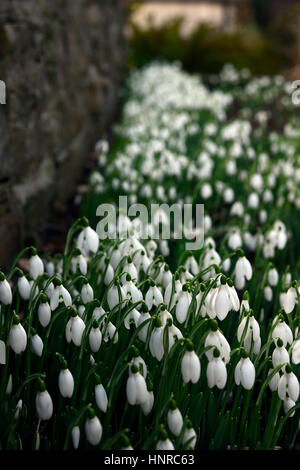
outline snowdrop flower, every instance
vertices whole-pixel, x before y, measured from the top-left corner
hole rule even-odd
[[[123,290],[127,299],[128,297],[134,303],[141,301],[143,298],[142,292],[138,289],[131,279],[131,278],[130,274],[127,274],[126,279],[126,280],[123,285]]]
[[[99,376],[96,376],[96,383],[94,391],[95,391],[95,400],[98,407],[101,411],[105,413],[107,410],[108,402],[108,398],[104,387],[102,384]]]
[[[288,397],[283,400],[284,410],[285,414],[287,414],[291,408],[292,408],[297,404],[290,398]],[[294,410],[289,416],[290,418],[294,416],[295,412]]]
[[[50,395],[46,389],[45,384],[43,381],[39,380],[40,391],[37,393],[36,398],[36,408],[39,419],[43,421],[49,420],[52,416],[53,412],[53,404],[52,399]]]
[[[0,273],[0,302],[5,305],[8,305],[12,303],[12,293],[10,285],[1,271]]]
[[[89,418],[86,419],[85,424],[85,432],[87,440],[91,445],[95,446],[99,444],[101,440],[102,434],[102,426],[99,419],[95,414],[94,410],[90,408],[89,411]]]
[[[163,338],[164,330],[161,319],[158,316],[155,320],[155,325],[151,333],[149,344],[149,348],[152,355],[154,357],[160,362],[164,354]]]
[[[35,280],[40,276],[42,276],[44,272],[44,267],[43,263],[41,259],[37,254],[37,252],[35,248],[31,248],[32,255],[29,260],[29,272],[32,278]]]
[[[190,382],[195,383],[199,381],[201,371],[201,367],[199,358],[194,350],[193,344],[189,341],[187,344],[187,349],[182,359],[181,364],[181,370],[183,381],[186,383]]]
[[[272,359],[273,367],[275,368],[282,364],[289,363],[290,361],[288,352],[285,348],[283,344],[283,341],[279,338],[277,342],[276,346],[272,354]],[[284,367],[282,367],[282,370],[284,370]]]
[[[199,267],[197,262],[194,256],[190,255],[187,259],[184,266],[189,271],[195,276],[197,275],[199,271]]]
[[[19,354],[24,351],[25,351],[27,344],[27,335],[25,330],[21,324],[19,319],[17,315],[14,315],[13,324],[10,330],[8,339],[11,347],[15,353],[15,354]]]
[[[50,306],[52,311],[53,311],[58,307],[60,303],[62,303],[67,307],[72,305],[72,299],[70,294],[66,288],[64,287],[59,279],[56,280],[57,285],[52,294],[50,298]]]
[[[277,390],[278,386],[278,381],[279,383],[280,376],[279,372],[276,372],[272,378],[270,379],[268,384],[270,389],[272,392]],[[271,368],[268,373],[268,377],[272,372],[273,374],[274,369]]]
[[[165,430],[163,426],[161,426],[160,433],[160,438],[156,445],[156,450],[165,451],[170,451],[174,450],[174,446],[170,439],[169,439],[166,431]]]
[[[264,295],[265,299],[269,302],[271,302],[273,298],[273,292],[271,287],[269,286],[265,286],[264,289]]]
[[[148,393],[146,401],[141,405],[141,407],[142,411],[145,416],[149,415],[153,407],[154,401],[153,385],[152,382],[149,382],[147,387]]]
[[[213,361],[213,355],[214,347],[216,347],[220,352],[222,360],[227,364],[229,362],[231,349],[229,344],[225,337],[218,328],[217,322],[211,319],[211,330],[206,337],[204,347],[213,346],[205,352],[206,355],[209,361]]]
[[[185,322],[189,308],[192,298],[191,294],[188,292],[186,283],[182,287],[182,289],[179,293],[177,297],[177,302],[175,314],[176,314],[176,318],[179,323],[181,323]]]
[[[19,293],[22,299],[27,300],[29,299],[31,289],[30,284],[28,280],[22,271],[18,271],[18,283],[17,281],[18,289]]]
[[[244,288],[245,286],[245,280],[249,281],[252,277],[253,272],[251,264],[245,256],[240,256],[235,266],[234,274],[235,284],[236,288],[240,290]]]
[[[87,272],[87,261],[85,257],[84,257],[79,249],[76,249],[74,252],[74,257],[72,260],[72,271],[75,275],[78,269],[80,273],[84,276],[86,276]]]
[[[117,330],[115,326],[112,322],[109,321],[104,331],[105,331],[104,337],[104,341],[107,342],[110,340],[113,340],[113,344],[116,344],[118,341],[118,334]]]
[[[298,339],[293,346],[292,351],[292,362],[297,365],[298,364],[300,363],[300,339]]]
[[[213,359],[208,364],[206,374],[209,388],[213,388],[215,386],[220,389],[222,389],[225,387],[227,380],[227,372],[225,363],[222,361],[219,350],[215,347],[213,355]]]
[[[171,311],[175,304],[177,304],[178,298],[179,293],[182,291],[182,285],[177,272],[174,277],[174,285],[173,283],[173,279],[166,288],[164,298],[164,303],[169,306],[168,307]]]
[[[98,251],[99,243],[99,237],[97,233],[92,228],[88,226],[83,230],[80,233],[77,240],[77,248],[79,248],[82,252],[89,253],[95,253]]]
[[[282,341],[285,348],[287,344],[292,344],[293,340],[293,335],[292,331],[288,325],[281,319],[280,320],[276,325],[272,332],[272,337],[273,339],[280,338]],[[278,315],[274,320],[272,324],[273,327],[278,320]]]
[[[295,306],[298,302],[297,297],[297,292],[294,286],[291,286],[286,293],[281,293],[280,296],[280,303],[286,314],[288,314],[292,312]]]
[[[47,327],[51,319],[51,309],[46,296],[45,294],[41,294],[40,299],[40,303],[38,309],[38,316],[40,324],[44,327]]]
[[[43,342],[39,335],[36,332],[31,338],[31,351],[39,357],[43,356],[42,355],[43,349]]]
[[[71,398],[73,394],[74,390],[74,379],[69,369],[68,369],[66,361],[60,356],[61,360],[62,368],[59,374],[58,381],[58,382],[60,393],[63,397]]]
[[[84,322],[76,312],[77,311],[73,310],[72,315],[69,321],[69,327],[67,323],[66,334],[67,336],[67,331],[69,328],[69,337],[72,342],[78,347],[81,345],[82,338],[85,327],[85,323]]]
[[[114,307],[124,300],[125,300],[126,296],[121,285],[120,287],[120,285],[116,283],[115,284],[111,286],[108,292],[107,296],[107,300],[110,310],[113,310]]]
[[[180,435],[183,425],[183,419],[182,415],[180,411],[177,407],[176,402],[172,399],[170,403],[170,408],[167,415],[167,419],[168,427],[172,434],[178,437]]]
[[[161,293],[157,286],[155,286],[154,281],[150,281],[150,286],[145,296],[145,301],[147,305],[149,310],[151,310],[153,306],[154,306],[158,307],[159,303],[163,303],[163,298]]]
[[[71,432],[73,446],[75,450],[78,449],[80,440],[80,430],[79,426],[74,426],[72,429],[72,434]]]
[[[143,342],[145,343],[146,341],[147,336],[150,322],[149,320],[151,317],[148,311],[148,306],[144,303],[142,306],[141,313],[139,318],[137,322],[137,328],[138,328],[144,323],[146,324],[139,330],[138,335],[139,339]]]
[[[130,405],[137,405],[135,404],[141,405],[146,402],[148,397],[148,393],[146,384],[145,379],[139,371],[137,366],[134,364],[130,366],[132,374],[130,374],[127,381],[126,388],[127,399]]]
[[[289,398],[295,402],[298,400],[299,394],[299,383],[297,378],[295,374],[293,373],[290,365],[286,365],[284,369],[284,372],[279,381],[278,386],[278,395],[281,400],[286,400],[284,399]]]
[[[238,328],[237,333],[237,338],[240,343],[243,335],[244,335],[243,345],[248,353],[250,353],[252,342],[253,340],[253,350],[255,354],[259,353],[261,345],[260,330],[259,324],[253,315],[252,311],[250,311],[248,316],[245,316],[242,320]]]
[[[194,449],[196,445],[197,435],[194,429],[190,420],[187,420],[186,427],[184,432],[183,441],[182,439],[183,446],[188,446],[188,449]]]
[[[220,284],[216,287],[212,289],[207,297],[205,302],[208,314],[212,318],[216,317],[221,321],[225,319],[228,314],[230,310],[238,311],[240,307],[239,299],[231,281],[226,279],[225,276],[221,276]]]
[[[89,336],[89,344],[92,352],[95,353],[99,351],[102,341],[102,334],[98,325],[98,321],[94,320],[93,325],[90,331]]]
[[[81,297],[84,304],[86,304],[92,301],[94,297],[93,289],[92,288],[88,282],[89,281],[85,280],[82,287],[81,292]]]
[[[279,276],[278,272],[275,268],[271,268],[268,272],[268,281],[270,286],[275,286],[277,285],[279,280]]]
[[[236,250],[242,246],[242,239],[239,231],[238,230],[234,230],[229,234],[228,241],[228,245],[230,249],[235,250]]]
[[[239,385],[241,384],[246,390],[250,390],[253,386],[255,381],[255,368],[253,364],[245,351],[245,353],[240,360],[236,366],[234,374],[236,384]]]
[[[133,323],[137,328],[139,324],[140,312],[135,308],[134,308],[130,310],[128,314],[125,318],[124,320],[124,324],[125,328],[129,330],[130,328],[130,324]]]

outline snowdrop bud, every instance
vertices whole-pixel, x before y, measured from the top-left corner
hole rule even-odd
[[[192,426],[192,424],[189,419],[186,424],[186,427],[183,438],[183,446],[186,448],[190,449],[194,449],[196,445],[197,436],[195,431]]]
[[[187,349],[182,359],[181,366],[181,371],[183,380],[186,384],[190,381],[194,383],[198,382],[199,378],[200,378],[201,368],[199,357],[197,355],[194,350],[193,344],[191,342],[187,342]]]
[[[278,272],[275,268],[271,268],[268,273],[268,281],[271,287],[272,286],[276,286],[278,284],[279,278]]]
[[[168,437],[167,433],[164,428],[163,426],[162,426],[159,433],[160,437],[159,441],[157,442],[156,449],[157,450],[167,451],[174,450],[174,446],[170,439]]]
[[[81,290],[81,297],[84,304],[86,304],[92,301],[94,297],[93,289],[92,288],[88,282],[89,281],[85,280]]]
[[[269,286],[265,286],[264,290],[264,294],[265,298],[268,302],[271,302],[273,297],[273,292],[271,287]]]
[[[281,364],[285,364],[290,362],[288,351],[284,348],[283,342],[280,338],[277,340],[277,344],[274,350],[272,355],[272,359],[273,367],[275,368],[279,366]],[[283,365],[282,370],[284,370],[284,366]]]
[[[237,365],[235,369],[235,381],[237,385],[242,385],[246,390],[250,390],[253,386],[255,381],[255,368],[253,364],[249,358],[246,353],[240,360]]]
[[[13,324],[9,333],[9,343],[11,347],[16,354],[20,354],[21,352],[25,351],[27,343],[27,336],[25,330],[21,324],[17,315],[14,315],[14,317]]]
[[[95,414],[94,410],[90,409],[89,411],[90,417],[86,419],[85,426],[85,431],[86,437],[89,443],[94,446],[98,445],[100,443],[102,435],[102,426],[99,419]]]
[[[95,386],[95,397],[96,403],[99,409],[105,413],[107,410],[108,402],[108,398],[105,390],[102,384],[100,383],[98,383]],[[96,381],[99,382],[100,378]]]
[[[31,248],[32,255],[29,260],[29,272],[32,278],[35,280],[44,273],[44,266],[42,261],[40,257],[39,257],[35,248]]]
[[[80,430],[79,426],[74,426],[72,429],[72,441],[74,449],[78,449],[80,440]]]
[[[89,334],[89,344],[92,351],[92,352],[97,353],[100,348],[102,340],[102,334],[98,325],[98,322],[95,320]]]
[[[83,333],[85,328],[85,324],[83,320],[74,312],[74,316],[71,317],[70,331],[71,333],[71,339],[75,345],[79,347],[81,344]]]
[[[209,388],[213,388],[215,386],[220,389],[222,389],[225,387],[227,380],[227,372],[225,364],[222,360],[220,354],[219,350],[215,347],[213,356],[213,360],[208,363],[206,374]]]
[[[43,352],[43,342],[39,335],[38,334],[34,334],[31,338],[31,351],[39,357],[41,357]]]
[[[36,396],[36,408],[39,419],[43,421],[48,420],[52,417],[53,411],[53,405],[52,400],[50,395],[46,389],[44,382],[39,379],[40,389]]]
[[[4,304],[4,305],[8,305],[12,303],[12,293],[10,285],[6,279],[5,278],[4,274],[1,272],[0,273],[0,302]]]
[[[60,392],[63,397],[71,398],[73,394],[74,390],[74,379],[70,371],[67,366],[67,363],[63,357],[63,356],[58,353],[56,353],[59,358],[62,368],[60,371],[58,379],[58,383]]]
[[[188,285],[184,284],[181,291],[179,293],[177,297],[176,314],[176,318],[178,322],[182,324],[186,319],[190,304],[192,299],[191,295],[187,290],[187,286]]]
[[[17,281],[18,289],[19,293],[22,299],[27,300],[29,299],[30,295],[30,290],[31,290],[29,281],[28,280],[21,270],[19,270],[18,273],[18,283]]]
[[[170,408],[167,415],[167,420],[169,429],[172,433],[173,435],[178,436],[180,435],[182,428],[183,424],[183,420],[181,412],[178,409],[174,400],[171,400],[170,407]]]

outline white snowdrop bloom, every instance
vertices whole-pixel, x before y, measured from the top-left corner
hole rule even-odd
[[[210,243],[207,250],[204,255],[202,269],[204,270],[208,268],[212,265],[214,264],[218,266],[219,266],[221,262],[221,258],[217,252],[211,245],[211,243]],[[210,269],[207,273],[202,275],[203,280],[205,280],[216,276],[215,270],[214,268]]]
[[[113,323],[109,321],[107,324],[107,326],[105,328],[104,341],[107,342],[110,340],[113,340],[113,344],[116,344],[118,341],[119,336],[116,327]]]
[[[121,285],[115,285],[117,284],[110,286],[107,296],[107,300],[110,310],[114,310],[112,309],[126,298],[125,294]]]
[[[239,385],[241,384],[246,390],[250,390],[253,386],[255,381],[255,368],[249,357],[242,357],[236,366],[234,374],[236,384]]]
[[[213,192],[211,185],[209,183],[205,183],[201,188],[200,192],[201,196],[204,200],[208,199],[212,196]]]
[[[169,438],[165,438],[167,439],[157,441],[156,450],[163,451],[170,451],[174,450],[174,446],[172,442],[171,442]]]
[[[71,317],[70,329],[71,339],[74,344],[78,347],[81,345],[82,338],[85,327],[85,323],[84,322],[80,317],[81,316],[77,315]]]
[[[299,395],[299,383],[298,379],[294,373],[293,373],[291,368],[290,365],[287,365],[284,370],[283,374],[279,380],[278,387],[278,395],[281,400],[285,400],[287,398],[291,398],[295,403],[298,399]]]
[[[197,262],[194,256],[189,256],[186,261],[184,267],[189,271],[195,276],[199,273],[199,267]]]
[[[49,304],[45,295],[42,295],[41,297],[41,301],[38,308],[38,316],[40,324],[44,327],[47,327],[50,322],[51,318],[51,309]]]
[[[12,293],[10,285],[1,271],[0,273],[0,302],[5,305],[8,305],[12,303]]]
[[[112,266],[113,270],[116,270],[121,260],[122,256],[122,254],[119,248],[117,246],[112,252],[110,258],[110,265]]]
[[[153,258],[155,254],[156,249],[157,251],[157,243],[153,240],[149,240],[146,244],[146,248],[148,255],[150,259],[154,259]]]
[[[77,248],[79,248],[82,252],[87,254],[91,253],[95,253],[98,251],[99,243],[99,237],[96,231],[95,231],[90,227],[88,226],[80,232],[80,233],[77,240]]]
[[[300,339],[299,339],[297,340],[296,340],[293,346],[292,351],[292,362],[297,365],[298,364],[300,363]]]
[[[234,200],[234,196],[235,198],[234,192],[232,188],[227,188],[224,190],[223,197],[224,201],[229,204],[230,202],[231,204]]]
[[[54,276],[55,272],[55,267],[53,261],[48,261],[45,266],[46,274],[47,272],[50,277]]]
[[[283,343],[282,339],[278,339],[276,345],[276,346],[272,354],[272,363],[274,368],[278,367],[279,365],[289,363],[290,361],[288,352],[284,346]],[[284,370],[284,366],[283,365],[282,370]]]
[[[107,410],[108,402],[108,398],[105,389],[101,383],[99,383],[95,385],[95,400],[98,407],[101,411],[105,413]]]
[[[182,285],[181,281],[177,278],[176,278],[173,286],[173,279],[166,288],[164,296],[164,303],[168,306],[169,310],[173,310],[172,309],[177,302],[179,293],[182,291]]]
[[[148,390],[148,394],[147,399],[141,406],[142,412],[143,410],[143,414],[146,416],[150,413],[153,407],[154,401],[154,394],[152,390]]]
[[[73,394],[74,390],[74,379],[69,369],[66,367],[60,371],[58,379],[58,382],[60,393],[63,397],[66,397],[71,398]]]
[[[66,288],[60,283],[61,282],[57,280],[58,284],[54,290],[50,298],[50,307],[53,312],[57,307],[58,307],[60,303],[62,303],[67,307],[72,305],[72,299],[70,294]]]
[[[141,356],[140,357],[139,352],[137,348],[134,348],[134,356],[131,362],[131,364],[134,364],[138,369],[145,379],[146,379],[147,375],[147,367],[145,362]],[[129,368],[129,374],[132,374],[131,368]]]
[[[108,264],[105,269],[104,272],[105,272],[104,279],[104,283],[106,286],[110,284],[113,280],[114,276],[114,270],[110,263]]]
[[[121,283],[124,285],[125,282],[128,274],[129,274],[132,281],[137,281],[138,279],[138,273],[136,268],[133,262],[132,263],[132,258],[129,258],[127,264],[126,262],[123,268],[123,273],[124,273],[121,277]]]
[[[236,250],[242,246],[242,240],[240,232],[236,230],[234,230],[229,234],[228,241],[228,245],[230,249],[235,250]]]
[[[87,272],[87,262],[86,258],[82,255],[80,250],[79,249],[76,255],[72,260],[72,271],[75,275],[78,269],[80,273],[84,276],[86,276]]]
[[[130,365],[132,374],[130,374],[127,381],[126,388],[127,399],[130,405],[141,405],[146,402],[148,397],[148,393],[146,384],[145,379],[141,373],[138,370],[137,366],[133,364],[134,365]]]
[[[266,189],[263,193],[263,201],[265,204],[273,202],[273,198],[274,199],[272,191],[270,189]]]
[[[81,297],[84,304],[86,304],[92,301],[94,297],[94,293],[92,288],[88,282],[86,280],[83,284],[81,291]]]
[[[252,277],[253,272],[251,264],[245,256],[241,256],[236,263],[234,273],[235,284],[236,288],[240,290],[244,288],[245,286],[245,280],[249,281]]]
[[[252,175],[250,179],[250,186],[256,191],[257,191],[261,192],[264,186],[264,182],[262,177],[260,173],[256,173]]]
[[[34,254],[30,257],[29,262],[29,273],[31,277],[35,280],[44,273],[44,267],[43,263],[41,259],[37,254],[36,250],[34,248],[33,253]]]
[[[161,291],[159,290],[157,286],[155,286],[153,282],[152,282],[145,296],[145,301],[147,305],[149,310],[151,310],[153,306],[158,307],[159,303],[163,303],[163,299]]]
[[[173,323],[170,325],[168,325],[168,332],[169,348],[169,352],[175,343],[175,341],[177,341],[183,338],[183,336],[179,328],[177,328]]]
[[[14,323],[11,328],[9,334],[8,340],[10,346],[16,354],[20,354],[21,352],[25,351],[27,344],[27,335],[25,330],[22,325],[21,325],[17,316],[15,316],[14,319]]]
[[[125,318],[124,321],[124,325],[126,329],[130,329],[130,324],[133,323],[137,329],[139,322],[140,315],[139,311],[135,308],[131,310]]]
[[[135,303],[140,301],[143,300],[143,295],[142,293],[133,282],[129,274],[127,275],[127,279],[124,283],[123,286],[123,290],[125,294],[126,298],[131,299],[132,302]]]
[[[229,257],[227,258],[224,260],[223,259],[222,266],[223,270],[226,272],[228,272],[231,266],[231,260]]]
[[[251,192],[248,197],[247,204],[250,209],[257,209],[259,205],[259,197],[257,193],[255,192]]]
[[[297,302],[298,304],[297,296],[297,292],[295,288],[296,287],[290,287],[286,293],[281,293],[280,296],[280,304],[281,306],[284,310],[286,314],[287,314],[291,313],[294,309],[294,308]]]
[[[272,338],[275,339],[280,338],[282,341],[285,348],[287,344],[292,344],[293,340],[293,335],[292,331],[288,325],[283,321],[279,321],[275,327],[272,332]],[[278,318],[278,315],[273,321],[272,326],[277,322]]]
[[[259,211],[259,220],[261,224],[265,224],[267,220],[268,215],[267,211],[263,209]]]
[[[288,397],[283,400],[284,410],[285,414],[287,414],[291,408],[292,408],[297,404],[292,399]],[[294,410],[289,416],[291,419],[294,416],[295,412]]]
[[[34,334],[31,338],[31,351],[39,357],[41,357],[43,352],[43,342],[39,335],[38,334]]]
[[[215,348],[213,354],[213,360],[208,362],[206,374],[209,389],[215,386],[219,389],[223,389],[225,387],[227,380],[227,373],[226,366],[221,357],[219,350]]]
[[[155,326],[152,331],[150,336],[149,347],[151,353],[153,357],[155,357],[160,362],[164,354],[163,338],[164,328],[162,325],[161,321],[158,317],[155,322]]]
[[[273,298],[273,292],[271,287],[269,286],[265,286],[264,289],[264,295],[265,299],[269,302],[271,302]]]
[[[103,320],[106,314],[104,310],[101,306],[96,306],[94,310],[93,311],[93,315],[92,313],[93,318],[97,321],[102,319]]]
[[[167,419],[168,427],[172,434],[178,437],[180,435],[183,425],[183,419],[182,415],[180,411],[177,407],[174,401],[171,401],[171,406],[167,414]]]
[[[187,446],[188,449],[194,449],[196,445],[197,437],[197,435],[191,423],[188,423],[188,424],[184,432],[182,443],[183,443],[183,446]]]
[[[177,302],[175,314],[176,314],[176,318],[179,323],[181,323],[185,322],[189,308],[192,298],[191,294],[187,291],[186,284],[182,287],[182,288],[177,297]]]
[[[269,387],[272,392],[277,390],[278,386],[278,381],[279,383],[280,375],[278,371],[269,381],[268,383]],[[271,368],[268,373],[268,376],[272,373],[274,369]]]
[[[71,434],[73,446],[75,450],[78,449],[80,440],[80,430],[79,426],[75,426],[72,428],[72,432]]]
[[[183,380],[186,384],[191,381],[193,383],[197,383],[200,377],[201,367],[199,358],[193,349],[193,345],[188,345],[188,348],[183,357],[181,363],[181,371]]]
[[[78,315],[82,318],[85,312],[85,306],[83,305],[79,305],[77,308]]]
[[[30,289],[30,284],[28,280],[24,274],[20,272],[20,273],[17,284],[19,293],[22,299],[27,300],[29,299],[30,295],[31,287]]]
[[[91,445],[95,446],[99,444],[101,440],[102,434],[102,426],[100,421],[98,417],[93,412],[91,417],[87,418],[85,422],[85,433],[87,440]]]
[[[144,323],[146,324],[140,329],[139,333],[138,331],[138,336],[141,341],[145,343],[146,341],[147,336],[150,323],[148,320],[151,318],[150,313],[146,311],[142,311],[137,323],[137,328],[139,327]],[[144,322],[146,322],[147,320],[147,323]]]
[[[221,321],[225,319],[228,314],[230,310],[238,311],[240,307],[240,303],[234,287],[227,284],[226,277],[222,275],[220,285],[212,289],[209,294],[206,298],[205,303],[207,310],[208,315],[212,318],[217,317]]]
[[[271,268],[268,272],[268,281],[270,286],[277,286],[279,280],[279,276],[278,272],[275,268]]]
[[[96,320],[92,327],[89,334],[89,344],[92,352],[95,353],[99,351],[102,341],[102,334],[100,329],[97,323],[97,321]]]
[[[257,244],[257,237],[249,232],[245,232],[243,235],[244,240],[246,245],[249,250],[254,252],[256,250]]]
[[[244,208],[243,204],[239,201],[237,201],[233,203],[230,210],[230,215],[233,216],[239,217],[243,217],[244,213]]]
[[[164,257],[165,257],[169,256],[170,252],[169,246],[167,240],[160,240],[159,243],[159,247],[160,251]]]
[[[37,393],[36,398],[36,409],[38,416],[40,420],[45,421],[51,419],[51,418],[53,414],[53,404],[52,399],[50,395],[43,384],[42,390]]]
[[[214,347],[216,347],[220,352],[222,360],[227,364],[229,362],[231,349],[229,344],[225,337],[218,328],[217,322],[212,324],[212,331],[209,332],[205,340],[204,347],[213,346],[205,352],[206,355],[209,361],[213,361],[213,355]]]

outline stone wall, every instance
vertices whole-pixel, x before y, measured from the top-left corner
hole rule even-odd
[[[0,79],[6,83],[6,105],[0,105],[0,269],[8,262],[17,249],[21,247],[27,236],[37,234],[40,225],[49,217],[54,200],[64,201],[72,195],[91,146],[103,133],[113,118],[118,98],[119,86],[123,78],[126,53],[123,34],[126,14],[126,0],[0,0]]]

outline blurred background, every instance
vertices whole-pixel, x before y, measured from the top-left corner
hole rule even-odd
[[[79,211],[73,203],[75,194],[83,190],[88,172],[93,167],[95,142],[102,137],[110,138],[112,125],[117,119],[121,104],[123,86],[130,71],[153,60],[180,61],[184,70],[205,76],[219,72],[227,62],[240,69],[247,68],[255,74],[282,74],[291,80],[300,79],[300,2],[293,0],[179,0],[143,1],[109,0],[26,0],[0,0],[0,79],[6,83],[6,105],[0,105],[0,267],[4,269],[17,250],[30,243],[47,252],[61,251],[67,229]]]

